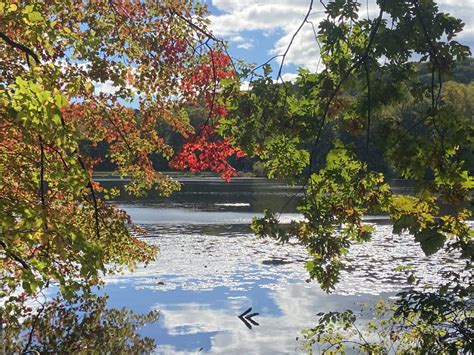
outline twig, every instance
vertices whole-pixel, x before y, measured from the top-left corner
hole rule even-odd
[[[305,21],[310,24],[312,27],[313,32],[315,39],[316,42],[318,46],[320,55],[319,54],[318,62],[316,68],[316,72],[318,72],[320,63],[321,63],[321,52],[322,48],[318,38],[314,23],[312,21],[308,20]]]
[[[97,238],[100,239],[99,214],[97,198],[96,197],[94,187],[93,187],[91,179],[89,177],[87,186],[90,190],[92,198],[94,209],[95,224],[96,234]],[[76,151],[78,156],[77,158],[83,170],[87,172],[87,169],[78,151]]]
[[[43,140],[40,134],[38,137],[39,138],[40,146],[40,193],[42,205],[45,212],[46,212],[45,190],[44,171],[44,162],[45,158]]]
[[[366,136],[367,134],[366,141],[366,147],[367,161],[368,159],[369,150],[370,138],[371,114],[371,89],[370,80],[369,65],[367,59],[364,62],[367,86],[367,123]]]
[[[45,309],[45,305],[43,305],[43,306],[37,313],[34,318],[29,335],[28,340],[22,352],[23,353],[27,353],[30,346],[32,342],[33,338],[33,334],[35,330],[36,325],[41,314],[44,310]]]
[[[233,61],[231,56],[229,54],[225,44],[225,41],[216,37],[210,32],[200,27],[195,24],[190,20],[182,15],[182,14],[178,12],[173,9],[170,9],[171,13],[175,15],[185,22],[194,29],[198,32],[217,43],[221,44],[225,53],[231,60],[231,64],[235,72],[237,72],[237,69]]]
[[[282,71],[286,57],[292,45],[294,40],[306,22],[312,10],[313,4],[313,0],[311,0],[310,3],[308,10],[303,20],[300,25],[294,33],[284,53],[283,53],[277,77],[277,79],[281,79],[283,83],[283,80],[281,76]]]

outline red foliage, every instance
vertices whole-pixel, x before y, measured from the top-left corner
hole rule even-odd
[[[218,87],[221,80],[233,77],[235,73],[231,66],[231,60],[226,54],[213,50],[209,54],[209,58],[208,62],[196,66],[189,77],[184,78],[181,83],[181,91],[191,104],[196,103],[196,99],[202,103],[209,109],[209,114],[207,122],[199,128],[199,132],[184,143],[180,150],[173,158],[170,162],[170,167],[179,170],[189,170],[195,172],[209,169],[220,174],[221,177],[228,183],[232,177],[237,176],[236,170],[230,165],[228,161],[230,157],[235,156],[239,158],[245,155],[240,148],[232,146],[227,138],[221,139],[217,137],[215,129],[211,122],[213,118],[220,117],[224,117],[227,113],[225,106],[218,99]]]
[[[231,65],[231,59],[224,53],[212,49],[209,54],[207,62],[195,66],[190,75],[182,79],[181,84],[181,90],[184,96],[188,99],[188,103],[196,103],[196,98],[202,100],[205,104],[209,109],[215,102],[217,90],[219,83],[222,79],[231,78],[233,77],[235,73]],[[218,112],[212,112],[213,115]]]
[[[232,156],[242,157],[246,154],[238,148],[233,147],[230,143],[228,139],[216,139],[214,127],[205,125],[200,128],[200,133],[196,135],[183,145],[179,153],[174,156],[170,163],[171,168],[182,170],[189,170],[194,172],[209,169],[218,173],[226,182],[230,181],[231,177],[237,176],[236,170],[228,163],[228,159]]]

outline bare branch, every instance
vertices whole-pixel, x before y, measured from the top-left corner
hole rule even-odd
[[[281,77],[281,75],[285,60],[288,53],[292,45],[294,40],[304,25],[307,21],[309,16],[311,13],[313,5],[313,0],[311,0],[310,3],[308,10],[303,20],[298,28],[293,35],[290,41],[290,42],[282,56],[282,61],[281,59],[280,67],[278,72],[277,79],[281,79],[283,81]]]

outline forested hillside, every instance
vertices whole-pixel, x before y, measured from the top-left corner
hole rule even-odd
[[[469,58],[457,63],[452,75],[447,78],[443,90],[443,94],[456,104],[461,106],[474,116],[474,67],[474,58]],[[113,171],[116,167],[106,158],[107,146],[104,142],[96,147],[90,146],[85,140],[83,143],[83,149],[90,151],[97,157],[99,157],[104,161],[96,167],[98,171]],[[254,158],[243,157],[238,159],[233,158],[230,161],[235,168],[239,171],[250,172],[260,175],[264,173],[262,165]],[[185,140],[181,134],[172,130],[166,124],[159,124],[157,130],[167,143],[177,152]],[[207,109],[196,105],[188,105],[186,109],[190,122],[194,127],[198,127],[205,123],[207,119]],[[369,165],[393,178],[397,177],[388,166],[384,164],[383,160],[379,159],[381,152],[375,149],[370,151],[366,158]],[[426,64],[416,64],[418,75],[417,79],[426,85],[431,79],[431,73]],[[337,137],[330,133],[334,131],[329,125],[326,129],[327,133],[322,137],[321,146],[328,150],[334,139],[340,138],[344,140],[344,136]],[[154,165],[158,170],[168,171],[173,170],[169,166],[169,162],[161,156],[155,155],[151,157]],[[474,159],[467,148],[465,151],[465,159],[470,162],[471,171],[474,166]],[[409,102],[403,108],[403,114],[409,117],[410,111]],[[378,137],[383,140],[383,127],[379,127],[382,131]],[[361,142],[365,139],[362,134],[360,138]],[[137,110],[137,115],[141,114]]]

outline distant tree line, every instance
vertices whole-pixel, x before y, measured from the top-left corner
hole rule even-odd
[[[464,106],[464,109],[474,115],[474,57],[458,62],[451,76],[442,80],[449,80],[444,86],[443,94],[448,96],[450,101],[455,101],[456,105]],[[115,165],[105,156],[108,149],[107,143],[103,142],[96,146],[91,146],[89,142],[83,140],[81,149],[102,160],[97,167],[97,171],[115,171]],[[233,158],[230,161],[237,171],[252,172],[258,175],[264,175],[264,168],[258,159],[245,157],[238,159]],[[157,131],[176,152],[185,141],[184,137],[164,123],[160,123],[157,127]],[[393,178],[397,177],[380,157],[381,151],[372,148],[366,155],[366,161],[372,168]],[[206,108],[195,105],[188,105],[186,109],[192,127],[198,127],[204,124],[208,118],[208,112]],[[344,134],[339,133],[329,124],[326,128],[320,144],[321,148],[329,150],[334,140],[338,138],[345,142]],[[417,64],[419,81],[427,85],[431,79],[431,72],[425,63]],[[154,155],[151,159],[156,169],[163,171],[171,170],[166,159],[159,155]],[[470,150],[466,148],[463,154],[472,171],[474,166],[474,159]],[[411,111],[409,107],[401,108],[406,119],[410,118]],[[378,131],[377,139],[383,139],[383,127],[375,127],[374,131]],[[365,137],[361,134],[359,147],[363,147],[363,141]],[[141,114],[137,110],[137,115]]]
[[[452,77],[445,78],[444,81],[452,80],[458,83],[469,84],[474,80],[474,58],[468,58],[468,59],[461,61],[456,62],[456,67],[451,76]],[[420,79],[424,84],[429,84],[431,80],[431,72],[426,63],[418,64],[419,69],[419,73]]]

